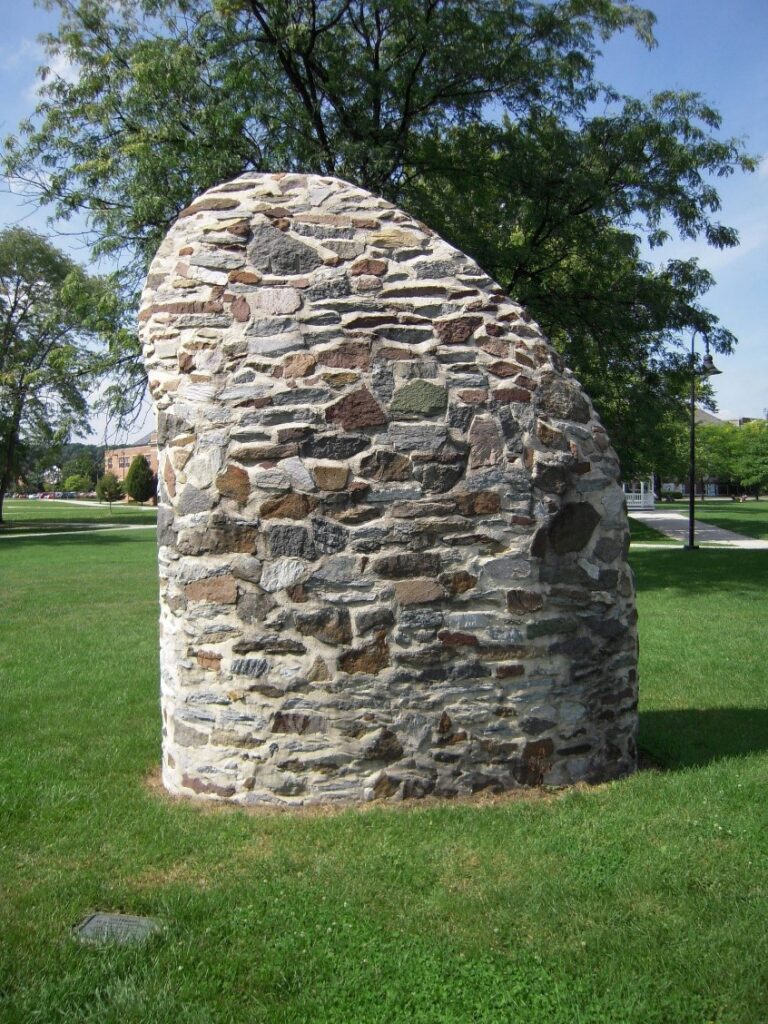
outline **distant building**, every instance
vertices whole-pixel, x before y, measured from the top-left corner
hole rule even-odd
[[[105,448],[104,463],[104,471],[113,473],[119,481],[124,481],[132,461],[139,455],[145,456],[152,470],[153,474],[157,475],[158,470],[157,451],[157,432],[153,431],[132,444],[117,448]]]

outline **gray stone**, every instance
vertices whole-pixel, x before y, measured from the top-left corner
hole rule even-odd
[[[317,550],[308,530],[302,526],[271,526],[268,532],[269,550],[271,556],[291,556],[303,558],[311,561],[317,558]]]
[[[317,551],[323,554],[331,554],[341,551],[347,546],[349,534],[348,530],[342,526],[327,519],[316,517],[311,520],[313,529],[314,544]]]
[[[322,265],[322,260],[315,249],[277,229],[267,222],[253,224],[251,240],[247,250],[248,263],[260,271],[280,275],[299,275],[309,272]]]
[[[370,438],[355,434],[329,435],[320,436],[314,436],[302,442],[300,446],[300,456],[321,459],[347,459],[369,447],[371,443]]]
[[[73,929],[74,936],[81,942],[95,944],[106,944],[113,943],[119,945],[141,943],[160,931],[160,925],[152,918],[123,914],[96,912],[87,916]]]
[[[444,412],[447,407],[448,399],[448,394],[445,387],[441,387],[426,380],[417,379],[403,386],[396,391],[389,405],[390,413],[395,416],[411,419],[416,418],[437,416]]]
[[[261,588],[269,593],[285,589],[307,578],[312,570],[306,561],[291,557],[287,557],[274,560],[264,565],[260,582]]]
[[[584,502],[567,504],[558,514],[549,528],[549,541],[554,551],[560,554],[582,550],[590,539],[600,520],[600,516],[591,504]]]
[[[209,511],[213,507],[216,502],[216,495],[210,490],[203,491],[191,485],[187,485],[181,491],[178,497],[176,505],[176,511],[178,515],[186,515]]]
[[[436,452],[448,437],[445,427],[433,425],[404,423],[391,423],[388,428],[388,436],[392,444],[397,451],[406,452],[421,451]]]
[[[268,670],[270,666],[268,659],[262,658],[239,658],[232,661],[231,670],[233,674],[245,676],[252,678],[258,678],[264,675]]]

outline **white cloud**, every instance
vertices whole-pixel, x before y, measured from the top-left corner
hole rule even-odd
[[[24,91],[24,98],[27,102],[36,104],[39,99],[42,87],[45,83],[58,78],[68,83],[76,83],[80,76],[80,67],[78,63],[71,60],[65,52],[61,52],[52,56],[47,55],[40,44],[34,44],[28,51],[29,55],[34,57],[38,65],[48,68],[48,72],[44,81],[38,76]]]

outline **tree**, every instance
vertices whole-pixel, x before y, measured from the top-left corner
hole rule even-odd
[[[706,494],[703,482],[704,478],[711,478],[725,484],[735,483],[738,479],[738,472],[736,466],[740,435],[740,429],[731,423],[719,423],[717,424],[699,424],[696,429],[696,465],[699,477],[702,481],[702,497]]]
[[[150,498],[154,497],[156,490],[156,481],[146,457],[138,454],[132,461],[125,479],[124,488],[127,494],[136,501],[143,503]]]
[[[65,479],[71,476],[78,476],[83,477],[89,482],[85,488],[76,488],[64,487],[68,490],[88,490],[95,485],[98,474],[100,460],[88,451],[81,451],[80,453],[65,461],[62,466],[62,475]]]
[[[719,115],[696,94],[664,92],[646,102],[618,96],[594,77],[600,41],[627,29],[652,46],[653,15],[632,3],[605,0],[304,0],[49,0],[60,11],[60,26],[45,42],[51,59],[67,57],[78,69],[76,82],[46,72],[37,114],[6,142],[6,170],[62,217],[86,213],[98,252],[123,256],[126,302],[174,217],[203,189],[246,170],[302,170],[342,176],[403,206],[473,257],[537,318],[588,389],[626,462],[625,473],[646,471],[664,436],[656,428],[680,407],[685,395],[686,359],[679,342],[694,329],[706,335],[713,351],[728,351],[736,340],[701,303],[713,278],[693,260],[650,264],[641,257],[640,238],[659,247],[673,231],[721,247],[737,244],[736,233],[716,221],[719,199],[711,179],[755,166],[738,142],[718,139]],[[113,349],[115,363],[138,380],[135,341]]]
[[[746,487],[754,488],[756,497],[768,488],[768,420],[754,420],[743,425],[739,430],[736,464],[736,473],[742,485]]]
[[[109,503],[110,509],[113,502],[121,500],[124,496],[124,491],[122,483],[118,480],[114,473],[108,472],[103,475],[99,480],[96,487],[97,496],[100,501],[105,500]]]
[[[64,477],[63,484],[63,490],[67,492],[74,492],[79,493],[91,490],[92,482],[88,476],[80,474],[76,474]]]
[[[35,232],[16,227],[0,232],[0,523],[5,492],[21,472],[31,452],[46,449],[51,452],[73,432],[87,428],[86,393],[103,369],[103,359],[95,353],[93,346],[115,311],[113,292],[104,278],[90,277],[82,268]]]

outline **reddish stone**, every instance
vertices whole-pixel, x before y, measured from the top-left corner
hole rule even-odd
[[[249,220],[245,219],[233,223],[229,222],[221,226],[221,230],[233,235],[241,237],[248,237],[251,233],[251,228]]]
[[[366,370],[370,367],[371,355],[369,344],[349,341],[342,343],[334,349],[316,354],[321,363],[328,366],[344,369],[361,369]]]
[[[139,321],[147,320],[156,313],[187,314],[197,314],[220,313],[225,309],[220,301],[208,301],[197,300],[199,301],[174,302],[155,304],[139,313]]]
[[[535,390],[537,386],[536,382],[529,377],[523,374],[519,374],[514,380],[514,384],[518,387],[524,388],[531,391]]]
[[[298,427],[293,427],[279,428],[277,432],[277,439],[279,443],[283,443],[293,441],[300,440],[307,436],[310,432],[310,428],[306,426],[300,426]]]
[[[477,577],[463,570],[450,574],[446,574],[440,577],[440,581],[450,594],[454,595],[463,593],[473,588],[477,582]]]
[[[205,782],[185,774],[182,777],[182,786],[189,789],[198,794],[214,795],[227,798],[233,796],[235,792],[235,786],[220,786],[211,782]]]
[[[396,595],[399,602],[403,606],[432,603],[445,597],[445,590],[433,580],[422,578],[404,580],[395,584]]]
[[[366,258],[357,261],[351,265],[349,272],[352,276],[368,275],[381,276],[385,274],[387,270],[387,262],[380,259]]]
[[[251,315],[251,311],[247,300],[242,296],[237,296],[233,301],[231,305],[231,311],[234,319],[239,322],[245,322],[249,320]]]
[[[467,341],[477,328],[483,321],[481,316],[461,316],[455,318],[434,322],[435,331],[442,344],[462,344]]]
[[[289,355],[285,358],[282,367],[282,376],[285,378],[299,378],[304,377],[310,374],[317,364],[316,358],[309,353],[301,352]]]
[[[506,665],[499,665],[496,669],[496,674],[497,678],[515,678],[524,675],[525,671],[524,665],[520,664],[510,664]]]
[[[519,368],[516,364],[506,361],[501,360],[487,365],[487,369],[495,376],[504,378],[511,377],[519,372]]]
[[[404,750],[396,733],[386,728],[382,728],[375,736],[373,742],[368,743],[363,750],[365,758],[375,760],[394,761],[398,760],[403,756]]]
[[[237,466],[229,465],[224,472],[215,479],[216,486],[222,496],[231,498],[243,505],[247,502],[250,492],[250,481],[247,471]]]
[[[304,519],[314,508],[316,504],[315,500],[306,495],[293,492],[271,498],[264,502],[259,509],[260,516],[264,519],[280,518],[291,519]]]
[[[476,343],[479,348],[489,354],[499,358],[503,358],[509,354],[509,345],[508,341],[497,338],[485,337],[480,337]]]
[[[438,633],[438,638],[445,646],[478,646],[479,642],[478,638],[472,634],[443,630]]]
[[[224,575],[191,582],[186,585],[185,592],[189,601],[204,601],[217,604],[235,604],[237,599],[237,588],[235,578],[230,575]]]
[[[383,411],[367,388],[364,387],[345,396],[326,410],[325,418],[329,422],[340,423],[345,430],[352,430],[361,428],[381,425],[388,422]]]
[[[206,651],[198,651],[196,655],[196,660],[201,667],[207,670],[219,671],[222,655],[218,653]]]
[[[560,430],[542,420],[538,420],[536,426],[536,431],[537,435],[543,444],[552,447],[565,447],[564,435]]]
[[[414,358],[414,354],[413,350],[405,348],[401,348],[393,346],[384,346],[377,350],[376,355],[379,357],[392,360],[409,360]]]
[[[273,720],[271,733],[301,734],[320,731],[321,719],[317,716],[304,714],[300,712],[277,712]]]
[[[178,250],[178,256],[185,256],[193,254],[194,248],[190,246],[184,246]]]
[[[440,719],[437,726],[437,732],[442,735],[448,734],[452,728],[452,721],[448,713],[444,710],[441,715]]]
[[[174,470],[172,465],[170,459],[166,459],[163,472],[163,476],[168,494],[172,499],[176,494],[176,479]]]
[[[469,462],[470,468],[496,465],[503,460],[504,444],[498,423],[494,418],[477,416],[473,419],[468,436],[471,448]]]
[[[487,334],[493,337],[500,337],[505,335],[506,329],[499,324],[487,323],[485,327],[485,330]]]
[[[177,219],[182,219],[204,211],[223,211],[237,208],[240,204],[239,200],[223,198],[211,198],[205,198],[194,203],[180,212]]]
[[[482,491],[477,493],[460,494],[455,496],[456,503],[459,513],[464,516],[470,516],[495,513],[501,510],[500,495],[493,491]]]
[[[504,402],[514,402],[527,403],[531,401],[531,393],[519,387],[507,387],[505,388],[497,388],[492,393],[492,397],[496,400]]]
[[[263,276],[258,272],[254,271],[236,270],[232,270],[228,275],[228,279],[230,283],[253,284],[257,284],[261,282]]]
[[[471,405],[476,405],[481,404],[487,400],[489,393],[487,389],[481,388],[475,388],[471,389],[465,389],[457,391],[457,397],[466,404]]]
[[[350,674],[377,674],[390,664],[390,655],[384,632],[382,630],[373,642],[359,649],[353,649],[346,652],[338,659],[338,666],[340,670]]]
[[[345,488],[349,478],[349,467],[341,465],[316,465],[313,470],[313,474],[317,485],[320,489],[332,491],[339,491]]]
[[[508,610],[514,614],[525,615],[540,610],[543,606],[544,601],[542,595],[529,590],[517,589],[507,591],[507,602]]]

